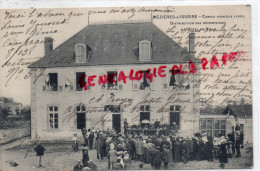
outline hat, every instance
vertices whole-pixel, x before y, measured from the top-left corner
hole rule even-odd
[[[205,132],[201,134],[203,135],[201,136],[204,136],[208,134]]]
[[[123,151],[119,151],[115,153],[118,155],[122,155],[123,153]]]
[[[77,160],[77,163],[81,163],[81,160]]]
[[[87,171],[92,169],[88,167],[84,167],[83,170],[83,171]]]
[[[85,147],[83,147],[83,149],[84,151],[89,149],[88,148],[87,146]]]

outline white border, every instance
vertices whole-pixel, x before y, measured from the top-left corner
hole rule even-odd
[[[260,137],[259,126],[260,96],[259,88],[260,78],[260,74],[259,47],[260,43],[259,41],[260,37],[258,24],[260,20],[260,16],[259,15],[260,9],[259,5],[260,1],[255,0],[235,1],[237,0],[230,1],[226,1],[222,0],[216,1],[209,0],[201,1],[178,1],[160,1],[156,0],[152,1],[121,0],[123,1],[114,0],[106,1],[72,0],[11,0],[0,0],[0,9],[28,8],[32,7],[37,8],[61,8],[84,7],[107,7],[130,6],[173,6],[196,5],[221,5],[244,4],[250,4],[252,8],[252,53],[252,57],[253,87],[253,113],[254,121],[253,119],[254,133],[254,168],[249,170],[256,171],[260,171],[259,141]],[[248,171],[248,169],[235,169],[238,170],[243,170]],[[207,171],[212,171],[211,169]]]

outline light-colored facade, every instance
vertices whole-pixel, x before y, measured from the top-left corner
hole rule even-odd
[[[106,65],[102,63],[84,66],[82,63],[90,64],[92,59],[80,60],[81,65],[77,65],[76,57],[74,57],[75,61],[72,61],[70,66],[54,66],[48,67],[35,65],[30,67],[34,69],[31,81],[32,118],[31,133],[33,138],[40,136],[42,140],[70,140],[74,132],[80,133],[80,128],[85,127],[89,129],[94,127],[103,130],[114,128],[115,130],[123,132],[123,122],[126,118],[129,124],[139,124],[143,120],[148,120],[153,124],[157,118],[163,124],[171,124],[174,122],[179,125],[179,135],[184,136],[193,136],[195,132],[199,132],[199,120],[200,116],[199,107],[199,95],[194,95],[199,89],[198,83],[199,77],[199,68],[196,74],[189,73],[189,60],[185,61],[175,61],[174,56],[172,61],[164,61],[163,56],[161,61],[154,62],[155,50],[157,46],[155,42],[149,53],[141,52],[142,47],[139,46],[139,54],[148,54],[148,59],[142,60],[139,55],[139,62]],[[133,70],[133,77],[137,71],[145,71],[150,68],[152,73],[155,74],[152,81],[143,77],[139,81],[126,78],[126,83],[122,80],[118,80],[121,70],[127,78],[131,70]],[[114,77],[115,82],[112,87],[109,81],[102,86],[98,84],[99,76],[110,75],[112,72],[116,72],[117,77]],[[182,69],[188,73],[174,75],[174,80],[175,84],[172,84],[172,74],[171,70],[174,65],[178,66],[183,65]],[[89,76],[96,75],[92,82],[95,86],[87,86],[85,91],[79,84],[83,80],[86,73],[85,81],[88,81]],[[70,45],[74,47],[82,42],[74,40]],[[165,38],[161,36],[162,40],[155,40],[159,43],[164,44]],[[146,40],[149,38],[145,37],[136,41],[140,43],[140,40]],[[56,79],[56,84],[49,83]],[[151,43],[152,44],[154,40],[149,40]],[[120,55],[116,59],[120,60]],[[197,65],[196,60],[193,64]],[[146,86],[142,87],[144,82]],[[47,54],[44,58],[48,58]]]

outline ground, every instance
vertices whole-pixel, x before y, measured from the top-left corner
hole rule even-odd
[[[72,170],[73,167],[78,159],[81,160],[82,156],[81,150],[82,146],[78,152],[72,152],[71,144],[65,143],[47,143],[42,145],[46,148],[44,159],[44,168],[38,168],[38,158],[35,154],[34,150],[36,144],[30,142],[29,138],[21,140],[12,143],[0,146],[0,170],[19,170],[23,171],[40,170]],[[244,149],[241,149],[242,157],[240,158],[231,158],[225,166],[226,170],[228,168],[252,168],[253,159],[253,153],[250,145],[246,145]],[[203,161],[191,161],[186,164],[180,163],[170,163],[168,169],[175,170],[179,169],[183,170],[196,169],[220,169],[218,160],[214,160],[213,162]],[[90,159],[98,166],[98,170],[107,170],[107,163],[106,159],[100,160],[96,159],[96,150],[90,150],[89,153]],[[133,161],[131,165],[127,168],[132,170],[137,169],[141,162]],[[16,168],[9,165],[9,161],[14,161],[19,164]],[[148,164],[144,164],[143,170],[148,170],[152,167]],[[163,165],[161,169],[164,169]]]

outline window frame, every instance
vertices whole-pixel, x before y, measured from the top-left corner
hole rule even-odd
[[[226,135],[227,125],[227,121],[226,119],[216,118],[201,118],[199,121],[199,126],[200,132],[201,134],[206,131],[207,132],[211,132],[213,138],[214,137],[219,135],[214,135],[216,134],[215,133],[217,130],[218,134],[223,132],[222,131],[226,132],[225,133],[225,137]],[[212,122],[212,129],[208,128],[207,129],[207,124],[208,120],[211,120]],[[206,128],[201,128],[201,124],[204,119],[206,122],[205,124]],[[224,121],[225,123],[225,128],[221,128],[221,122]],[[216,127],[216,123],[219,122],[219,125],[217,129]]]
[[[74,48],[75,56],[75,63],[86,63],[86,62],[87,58],[86,60],[87,56],[87,46],[84,44],[79,43],[81,44],[76,44]],[[84,47],[83,50],[84,51],[79,53],[83,53],[80,55],[84,55],[81,57],[85,60],[79,61],[78,62],[79,56],[77,56],[77,48],[81,47],[80,46]]]
[[[86,72],[75,72],[75,77],[76,79],[75,83],[76,81],[75,91],[80,92],[85,90],[84,87],[81,87],[81,90],[78,89],[79,86],[80,88],[79,81],[78,79],[77,81],[77,74],[82,73],[80,74],[84,73],[85,76],[86,74]],[[87,87],[86,91],[90,91],[91,89],[89,85],[87,83]],[[86,77],[84,77],[85,84],[87,82]],[[80,80],[81,75],[79,78]]]
[[[141,40],[141,42],[140,40],[138,44],[139,50],[139,60],[142,61],[150,61],[152,57],[151,58],[152,54],[152,45],[151,41],[147,40]],[[146,50],[148,55],[147,54],[147,58],[146,56],[140,56],[146,53],[145,52],[145,51],[142,50],[146,48],[141,46],[145,44],[148,44],[148,49]]]
[[[77,119],[77,115],[80,114],[84,114],[86,119],[87,117],[86,106],[86,105],[82,103],[76,106],[76,116],[75,123],[76,121],[75,126],[75,127],[78,131]],[[87,119],[85,120],[85,126],[86,124]],[[78,106],[80,109],[81,110],[78,110]],[[83,106],[85,109],[86,110],[83,110]]]
[[[141,113],[148,113],[149,115],[149,120],[151,123],[151,108],[149,104],[144,104],[140,105],[139,119],[140,118],[141,119]],[[139,120],[140,124],[141,122],[141,120]],[[143,111],[142,109],[143,106]]]
[[[112,90],[110,91],[117,90],[119,90],[118,73],[119,74],[117,70],[113,70],[115,71],[106,71],[107,79],[107,84],[106,82],[107,87],[106,90]],[[109,83],[109,74],[107,73],[112,72],[116,73],[116,80],[115,78],[116,82],[115,84],[116,84],[115,88],[116,86],[115,90],[114,87],[113,89],[109,89],[110,86],[108,85],[113,84],[115,83]],[[114,78],[113,79],[114,81]]]
[[[51,131],[55,131],[60,129],[59,118],[59,106],[57,105],[51,105],[47,107],[47,111],[48,117],[47,115],[48,121],[48,130]],[[55,123],[56,125],[55,120],[55,116],[57,113],[57,119],[56,117],[57,123],[57,128],[55,128]],[[52,119],[53,117],[52,126],[51,128],[51,124],[51,117]],[[55,111],[55,106],[57,109],[57,111]],[[53,108],[53,110],[50,110],[50,108]],[[51,116],[52,114],[52,117]]]
[[[45,85],[42,86],[42,91],[44,92],[48,91],[49,92],[56,92],[60,91],[59,89],[58,74],[59,76],[58,72],[49,72],[45,78]],[[55,85],[56,89],[54,91],[52,88],[51,84],[52,80],[51,82],[51,78],[50,74],[54,74],[58,75],[56,77],[56,87]],[[48,77],[48,83],[46,80]]]

